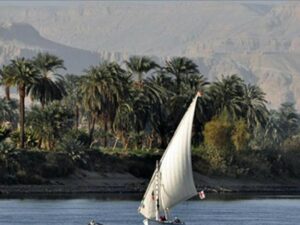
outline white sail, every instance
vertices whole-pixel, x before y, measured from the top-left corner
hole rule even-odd
[[[193,100],[187,111],[181,121],[160,162],[159,170],[161,174],[160,183],[160,190],[159,203],[161,211],[168,210],[177,204],[188,199],[197,194],[197,191],[194,184],[191,160],[191,145],[192,127],[195,108],[197,100],[197,95]],[[150,182],[139,209],[140,213],[144,215],[147,218],[151,219],[155,218],[156,206],[155,196],[153,195],[155,191],[155,180],[154,182],[155,172]]]
[[[156,215],[156,208],[155,189],[155,175],[156,171],[155,171],[149,184],[139,208],[139,212],[144,215],[145,218],[151,219],[155,219]],[[161,202],[160,200],[160,204],[161,206]]]

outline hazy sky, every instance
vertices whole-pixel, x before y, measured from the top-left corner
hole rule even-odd
[[[275,107],[279,106],[281,102],[297,99],[297,108],[300,109],[300,69],[299,65],[300,47],[300,19],[299,15],[300,9],[299,0],[289,4],[285,1],[243,1],[239,0],[225,1],[145,1],[18,1],[6,1],[0,0],[0,29],[2,24],[10,38],[0,41],[0,48],[9,49],[1,52],[0,62],[8,62],[13,55],[24,54],[27,58],[29,53],[33,55],[40,50],[53,52],[64,60],[69,71],[80,74],[82,70],[92,64],[98,64],[99,58],[121,62],[127,57],[134,54],[154,56],[163,61],[160,57],[181,56],[191,57],[201,66],[200,71],[211,80],[222,74],[239,74],[248,82],[257,82],[265,92],[270,93],[267,98],[271,105]]]
[[[28,1],[28,0],[10,1],[2,1],[0,0],[0,5],[15,6],[59,6],[67,6],[77,4],[81,4],[88,1],[74,1],[76,0],[70,1],[60,1],[50,0],[52,1],[46,0]]]
[[[9,1],[5,0],[0,0],[0,5],[22,6],[65,6],[78,5],[83,4],[87,2],[127,2],[126,1],[104,0],[63,0],[59,1],[55,0],[38,0],[34,1],[24,0],[13,1],[13,0]],[[212,2],[229,3],[244,2],[250,4],[248,3],[256,4],[260,3],[261,4],[276,4],[281,3],[288,0],[266,0],[268,1],[260,0],[257,1],[253,0],[242,0],[238,1],[234,0],[212,0],[208,1],[196,0],[187,0],[190,2],[194,1],[201,2]],[[138,0],[140,1],[135,0],[131,0],[131,2],[164,2],[169,1],[184,2],[188,2],[185,0],[163,0],[165,1],[159,0]],[[297,1],[299,0],[294,0]]]

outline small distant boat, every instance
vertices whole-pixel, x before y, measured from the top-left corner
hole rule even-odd
[[[193,120],[197,99],[202,94],[198,93],[194,98],[177,128],[165,152],[160,161],[156,163],[156,168],[145,193],[138,210],[145,218],[143,222],[146,225],[173,224],[185,224],[176,217],[172,218],[170,212],[171,208],[180,203],[198,194],[194,183],[191,159],[191,141]]]
[[[97,222],[93,220],[89,222],[88,225],[102,225],[104,224],[98,223]]]

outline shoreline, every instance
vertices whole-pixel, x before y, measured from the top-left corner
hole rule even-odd
[[[105,196],[114,195],[120,196],[133,195],[138,195],[141,199],[146,189],[150,180],[136,177],[129,173],[101,173],[90,171],[77,169],[73,174],[67,177],[49,179],[46,184],[0,184],[0,197],[11,196],[15,195],[28,197],[41,195],[48,196],[73,195],[101,195]],[[198,191],[204,190],[205,192],[219,195],[226,194],[252,194],[291,195],[300,195],[300,181],[297,179],[288,178],[269,179],[233,178],[216,176],[207,176],[194,172],[194,179],[195,185]]]
[[[133,195],[142,196],[146,188],[144,185],[133,184],[127,185],[114,185],[92,186],[70,185],[0,185],[0,196],[21,195],[47,195],[51,196],[60,195],[90,195],[88,194],[97,195],[97,194],[104,195]],[[295,195],[300,194],[300,186],[294,185],[252,185],[247,186],[243,185],[236,185],[234,186],[220,186],[216,187],[208,186],[197,186],[198,191],[204,190],[206,193],[221,194],[271,194],[278,195],[276,194]]]

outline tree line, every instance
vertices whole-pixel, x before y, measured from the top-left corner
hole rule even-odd
[[[35,148],[49,150],[80,148],[84,145],[90,148],[99,147],[120,148],[126,151],[130,149],[164,149],[172,136],[178,124],[196,92],[201,90],[204,94],[198,101],[194,122],[192,144],[211,164],[218,168],[239,160],[237,155],[254,154],[262,154],[269,158],[282,156],[287,151],[297,151],[295,146],[300,143],[299,130],[299,115],[292,103],[285,103],[277,110],[269,110],[266,105],[265,93],[256,85],[247,83],[237,75],[224,76],[210,83],[201,73],[198,67],[192,60],[185,57],[174,57],[165,61],[163,66],[148,57],[142,56],[133,56],[121,64],[105,61],[85,69],[80,76],[69,74],[63,75],[65,68],[63,60],[56,56],[48,53],[39,53],[31,59],[21,58],[16,58],[7,65],[3,65],[0,71],[1,83],[5,90],[5,97],[0,100],[0,142],[12,144],[21,149],[28,148]],[[11,99],[10,94],[10,87],[16,87],[19,99]],[[31,100],[30,107],[25,107],[25,99],[26,95]]]

